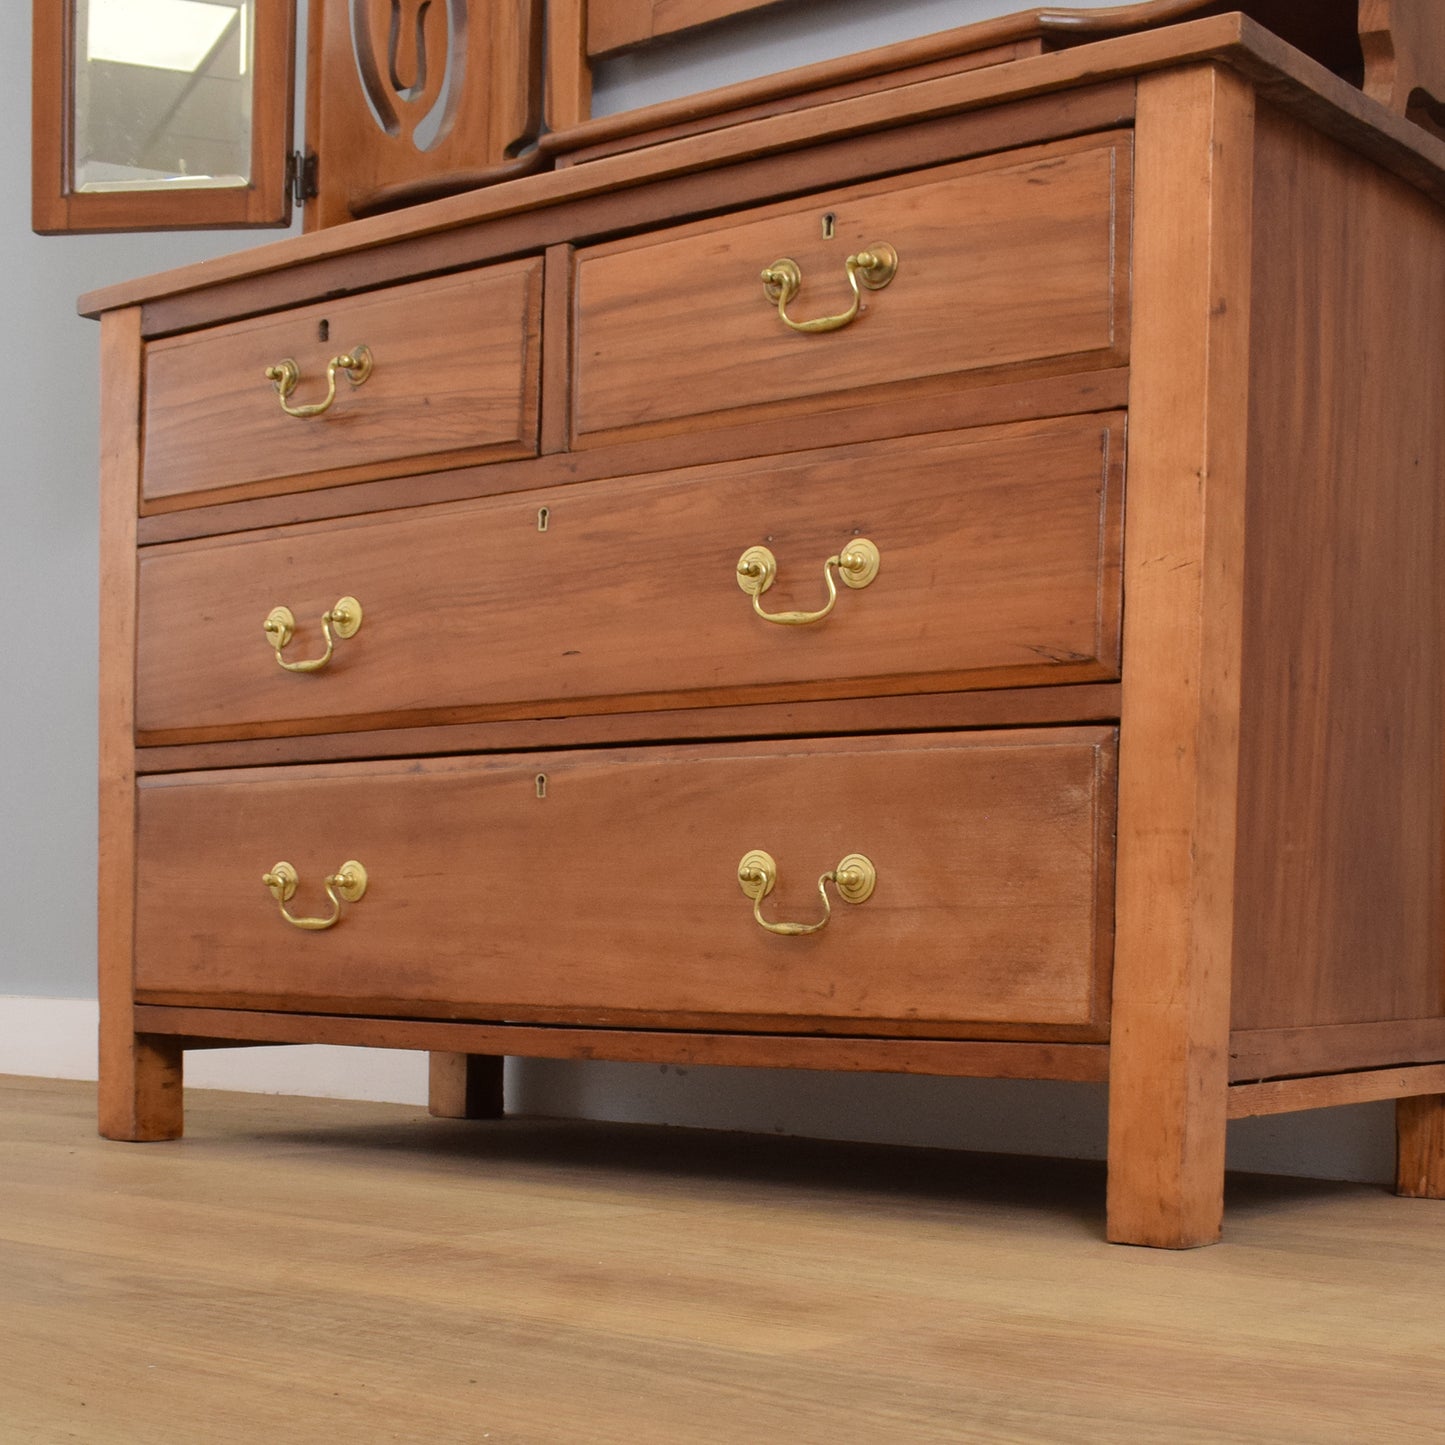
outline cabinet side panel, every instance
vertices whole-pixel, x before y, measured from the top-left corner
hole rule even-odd
[[[1445,212],[1416,191],[1291,119],[1264,109],[1258,129],[1251,431],[1233,1024],[1236,1029],[1282,1028],[1438,1017],[1442,1011],[1442,816],[1445,812],[1442,734],[1445,430],[1440,423],[1445,370],[1439,320],[1445,312]]]

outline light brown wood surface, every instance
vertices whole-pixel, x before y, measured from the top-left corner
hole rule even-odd
[[[1086,1038],[1090,1029],[1053,1026],[1061,1042],[1028,1042],[1026,1028],[993,1028],[999,1038],[954,1040],[919,1036],[925,1026],[897,1024],[898,1037],[874,1037],[846,1021],[833,1021],[834,1035],[706,1032],[712,1021],[700,1018],[619,1019],[629,1027],[589,1028],[556,1024],[489,1024],[438,1018],[415,1019],[333,1015],[320,1018],[276,1011],[285,1001],[242,1008],[215,1008],[202,999],[193,1004],[137,1004],[136,1022],[147,1034],[179,1041],[185,1048],[300,1043],[426,1050],[446,1058],[432,1076],[432,1098],[443,1100],[447,1117],[462,1117],[461,1070],[454,1060],[467,1055],[611,1061],[657,1065],[747,1067],[1095,1083],[1107,1081],[1107,1045],[1069,1040]]]
[[[435,1117],[480,1119],[502,1117],[504,1113],[503,1082],[503,1058],[495,1055],[433,1051],[429,1054],[429,1112]]]
[[[150,343],[146,350],[144,497],[153,504],[204,492],[208,501],[407,469],[399,464],[419,454],[432,465],[457,465],[485,458],[526,456],[536,448],[541,263],[530,260],[350,298]],[[326,401],[328,362],[365,345],[373,356],[372,374],[357,385],[338,372],[334,402],[322,415],[288,416],[266,369],[291,358],[301,376],[287,403],[294,408]]]
[[[136,792],[134,759],[135,533],[139,472],[138,422],[142,347],[138,308],[108,314],[101,327],[101,363],[109,383],[102,391],[100,422],[100,482],[101,538],[98,629],[100,705],[98,744],[97,963],[101,1021],[99,1037],[100,1129],[110,1137],[137,1139],[172,1138],[182,1132],[182,1051],[175,1041],[138,1036],[133,1019],[133,955]]]
[[[487,707],[561,713],[707,696],[736,703],[770,690],[800,696],[1096,680],[1117,675],[1123,418],[1114,415],[883,443],[514,496],[462,507],[429,509],[144,551],[139,588],[138,727],[145,740],[166,741],[460,719]],[[777,558],[777,581],[759,600],[768,613],[824,608],[826,562],[861,537],[881,553],[879,576],[865,589],[850,589],[832,568],[838,600],[830,616],[808,626],[783,626],[758,618],[735,572],[743,550],[765,541]],[[363,605],[363,625],[317,674],[283,672],[260,624],[279,602],[294,612],[298,633],[282,654],[293,661],[323,654],[320,617],[347,594]]]
[[[137,751],[136,768],[141,774],[205,770],[211,768],[471,752],[506,752],[542,746],[553,748],[779,735],[835,736],[865,732],[929,732],[962,728],[1066,725],[1117,720],[1119,712],[1119,686],[1107,683],[744,705],[710,706],[541,718],[516,717],[483,722],[174,745],[148,745]]]
[[[470,0],[465,7],[388,0],[313,0],[309,14],[308,144],[319,158],[319,194],[306,209],[307,230],[332,226],[394,203],[455,193],[506,173],[512,156],[538,132],[541,110],[541,0]]]
[[[1426,1100],[1445,1086],[1445,1063],[1422,1066],[1354,1072],[1335,1072],[1315,1077],[1282,1079],[1232,1086],[1229,1092],[1229,1118],[1243,1118],[1383,1100]],[[1421,1153],[1422,1162],[1430,1151]]]
[[[1117,138],[1089,138],[863,186],[849,187],[739,215],[578,252],[573,411],[574,444],[593,444],[615,434],[682,430],[738,408],[762,416],[782,407],[815,415],[913,383],[952,388],[978,374],[1047,360],[1051,370],[1117,365],[1127,354],[1129,151]],[[853,324],[822,335],[789,330],[765,294],[759,274],[783,257],[801,268],[802,287],[788,309],[791,319],[805,321],[844,314],[852,301],[844,259],[881,242],[897,249],[898,273],[885,289],[868,292]]]
[[[307,520],[366,515],[411,507],[605,480],[615,477],[813,449],[820,441],[839,446],[887,437],[916,436],[1038,419],[1115,411],[1127,405],[1127,368],[993,381],[987,386],[906,399],[877,397],[828,414],[824,435],[786,415],[571,452],[567,450],[566,338],[570,332],[551,309],[543,336],[544,413],[538,430],[544,457],[481,464],[216,503],[213,496],[195,498],[211,504],[143,515],[136,531],[141,545],[236,533]],[[568,293],[554,266],[547,274],[548,304]]]
[[[1141,83],[1137,138],[1135,362],[1131,373],[1130,488],[1126,510],[1124,688],[1120,736],[1120,820],[1110,1102],[1110,1239],[1177,1247],[1208,1243],[1219,1235],[1222,1206],[1237,754],[1238,665],[1244,509],[1253,95],[1232,76],[1200,66]]]
[[[1104,1184],[1098,1166],[670,1130],[550,1122],[448,1123],[403,1106],[197,1093],[186,1141],[143,1148],[106,1144],[92,1136],[92,1085],[8,1080],[0,1091],[0,1414],[10,1445],[165,1445],[415,1441],[451,1445],[714,1445],[720,1440],[830,1445],[866,1439],[915,1445],[1354,1445],[1390,1432],[1422,1442],[1437,1438],[1445,1380],[1437,1294],[1445,1253],[1437,1209],[1368,1185],[1231,1177],[1231,1243],[1185,1256],[1110,1248],[1099,1238]]]
[[[811,740],[701,748],[513,756],[149,778],[140,790],[135,985],[144,996],[287,997],[294,1009],[425,1013],[428,1004],[469,1005],[475,1018],[510,1019],[553,1016],[605,1023],[612,1011],[756,1018],[758,1027],[796,1028],[816,1019],[939,1022],[944,1036],[968,1035],[966,1024],[1101,1026],[1109,959],[1113,766],[1111,734],[1103,728],[895,739]],[[777,886],[762,910],[768,921],[813,924],[825,915],[817,880],[849,854],[865,854],[879,871],[876,892],[853,906],[829,890],[833,919],[820,933],[780,938],[761,929],[736,878],[741,858],[755,848],[777,860]],[[291,914],[316,918],[331,911],[321,881],[354,857],[368,869],[370,888],[324,933],[289,927],[260,877],[283,859],[301,874]]]
[[[1445,311],[1445,219],[1439,209],[1293,122],[1266,109],[1259,125],[1258,184],[1269,199],[1256,216],[1253,364],[1270,383],[1253,389],[1240,795],[1242,839],[1232,1022],[1240,1030],[1438,1018],[1445,1002],[1445,756],[1440,745],[1445,719],[1445,590],[1439,578],[1445,519],[1435,479],[1445,475],[1445,440],[1434,399],[1445,393],[1445,360],[1433,318]],[[1302,343],[1302,321],[1326,297],[1329,320]],[[1284,1055],[1264,1071],[1293,1072]]]
[[[1365,91],[1398,113],[1445,129],[1445,28],[1436,0],[1360,0],[1359,27],[1366,64]]]
[[[1445,1199],[1445,1092],[1402,1098],[1397,1104],[1397,1192],[1403,1197],[1440,1200]]]

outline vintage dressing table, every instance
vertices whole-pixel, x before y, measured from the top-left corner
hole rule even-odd
[[[307,235],[88,296],[103,344],[102,1131],[135,1141],[179,1135],[186,1048],[318,1041],[430,1050],[435,1113],[497,1115],[506,1054],[1109,1082],[1109,1238],[1179,1248],[1219,1237],[1227,1119],[1396,1098],[1401,1193],[1445,1196],[1445,113],[1445,25],[1435,0],[1222,5],[1173,0],[1100,11],[1034,11],[621,116],[588,117],[588,76],[596,58],[749,5],[553,4],[543,74],[533,5],[348,6],[317,1],[311,48],[314,153],[291,166],[298,196],[314,180]],[[72,191],[36,207],[42,225],[128,223],[113,193]],[[445,95],[438,54],[468,38]]]

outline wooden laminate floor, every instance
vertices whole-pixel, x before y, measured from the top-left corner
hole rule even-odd
[[[1102,1242],[1103,1173],[1098,1167],[654,1129],[534,1121],[442,1122],[403,1106],[192,1092],[185,1141],[138,1147],[95,1138],[93,1085],[0,1079],[0,1445],[193,1445],[409,1442],[919,1445],[923,1442],[1308,1442],[1445,1441],[1445,1204],[1398,1200],[1379,1187],[1246,1178],[1231,1182],[1226,1244],[1186,1255],[1111,1247]]]

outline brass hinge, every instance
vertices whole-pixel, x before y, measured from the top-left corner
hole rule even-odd
[[[318,156],[313,152],[293,151],[287,161],[287,184],[295,207],[303,207],[306,201],[318,195]]]

